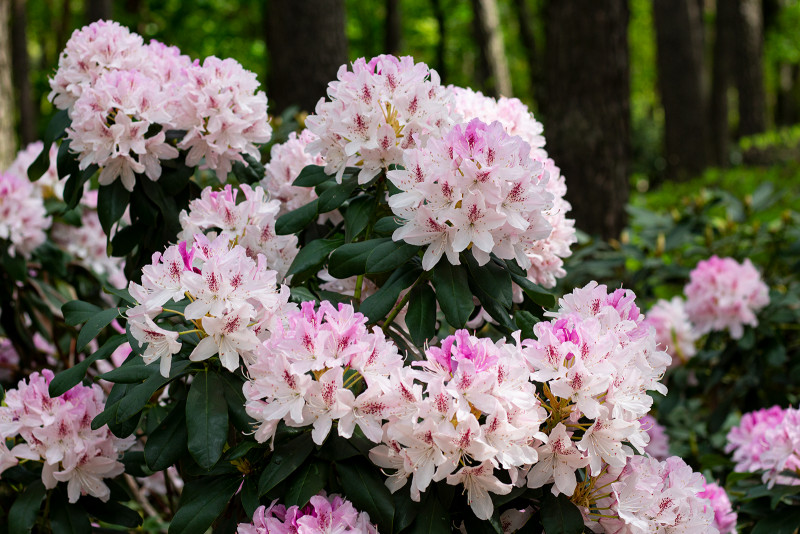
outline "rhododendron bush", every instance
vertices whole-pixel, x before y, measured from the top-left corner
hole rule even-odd
[[[0,314],[0,371],[10,370],[0,412],[0,493],[13,531],[81,531],[108,526],[166,528],[171,532],[437,532],[733,532],[738,518],[716,472],[670,454],[670,437],[652,408],[666,412],[673,384],[684,395],[687,365],[723,339],[748,340],[773,298],[756,264],[712,256],[685,274],[685,299],[643,300],[629,288],[588,278],[564,288],[576,232],[565,195],[569,182],[546,152],[542,126],[520,101],[442,85],[436,72],[410,57],[380,56],[343,65],[301,130],[272,145],[266,166],[261,152],[272,136],[266,97],[255,77],[232,59],[190,59],[175,48],[143,39],[114,22],[97,22],[72,34],[51,80],[51,99],[58,109],[43,144],[21,154],[19,163],[0,175],[0,243],[4,244],[2,298],[20,304]],[[768,487],[793,487],[798,463],[793,410],[748,416],[729,436],[737,471],[761,472]],[[762,444],[764,439],[780,443],[780,452]]]

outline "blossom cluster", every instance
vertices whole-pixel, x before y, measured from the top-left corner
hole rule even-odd
[[[696,354],[696,343],[700,336],[689,320],[685,307],[685,301],[680,297],[676,296],[669,300],[660,299],[648,310],[646,318],[647,323],[654,327],[656,332],[656,341],[672,358],[672,366],[684,364]]]
[[[389,55],[380,55],[367,62],[364,57],[352,62],[352,70],[342,64],[337,74],[337,80],[328,84],[328,100],[321,98],[313,114],[306,119],[306,127],[318,137],[307,146],[311,154],[320,154],[325,160],[327,174],[335,174],[340,183],[346,167],[356,165],[361,168],[357,179],[360,184],[367,183],[381,171],[394,164],[403,164],[403,151],[425,145],[428,138],[438,137],[452,125],[449,91],[441,84],[438,74],[423,63],[417,63],[409,56],[399,58]]]
[[[526,468],[538,461],[543,465],[551,462],[547,451],[533,446],[535,437],[544,443],[549,438],[539,429],[547,416],[536,395],[535,384],[531,381],[518,333],[515,345],[472,336],[465,330],[460,330],[442,341],[440,347],[429,347],[425,354],[426,359],[415,363],[417,368],[408,378],[416,378],[417,384],[404,384],[403,408],[390,415],[383,429],[384,443],[370,451],[370,459],[380,467],[395,470],[386,483],[393,492],[410,482],[411,498],[418,501],[431,482],[443,480],[452,485],[463,485],[470,505],[477,517],[488,520],[494,509],[489,493],[508,494],[513,486],[500,480],[495,469],[509,470],[513,481],[525,476]]]
[[[747,258],[742,264],[731,258],[720,258],[715,255],[707,260],[700,261],[696,267],[690,274],[690,281],[683,290],[687,299],[685,307],[686,312],[700,335],[713,331],[728,330],[733,339],[741,338],[744,331],[744,325],[757,326],[759,322],[755,313],[769,304],[769,290],[762,280],[759,273]]]
[[[647,433],[649,438],[648,443],[645,448],[645,453],[659,460],[664,460],[671,455],[669,453],[670,446],[669,441],[669,437],[666,433],[665,427],[658,423],[656,419],[652,415],[648,414],[639,419],[642,429]]]
[[[265,166],[265,177],[261,183],[272,199],[280,201],[280,214],[295,210],[317,198],[314,188],[295,186],[293,183],[305,167],[311,165],[325,166],[325,160],[319,155],[311,155],[306,149],[311,143],[319,138],[308,129],[304,129],[298,134],[293,131],[285,142],[273,145],[270,152],[270,160]]]
[[[71,124],[67,131],[71,151],[77,152],[81,170],[95,164],[101,168],[99,183],[107,186],[119,177],[130,192],[134,189],[137,174],[143,174],[153,181],[161,178],[161,161],[178,158],[178,148],[187,150],[186,165],[214,169],[221,179],[227,176],[233,162],[244,161],[243,152],[259,160],[259,153],[255,144],[268,142],[272,131],[267,121],[267,99],[254,75],[232,59],[206,58],[203,63],[193,62],[176,48],[154,41],[144,45],[142,38],[115,22],[99,21],[74,32],[60,58],[58,70],[50,82],[52,90],[50,98],[58,108],[68,110]],[[175,131],[177,142],[167,138],[167,131]]]
[[[267,269],[265,256],[258,254],[255,259],[248,256],[246,249],[240,245],[233,245],[230,236],[223,232],[212,241],[202,234],[195,235],[193,241],[183,241],[166,249],[163,254],[155,253],[150,264],[143,268],[141,285],[130,281],[129,292],[138,304],[127,311],[131,333],[138,342],[147,345],[143,355],[146,365],[160,359],[160,371],[163,376],[169,376],[172,358],[181,348],[180,336],[197,334],[200,339],[190,355],[191,361],[202,361],[218,353],[221,364],[231,372],[239,368],[241,358],[247,363],[255,360],[254,353],[280,322],[283,315],[294,306],[288,304],[289,290],[287,286],[277,286],[277,271]],[[166,329],[153,321],[164,311],[180,314],[195,327],[182,332]],[[182,312],[163,307],[171,300],[178,302],[188,298],[190,302]]]
[[[111,492],[102,479],[115,477],[124,471],[124,467],[117,457],[132,444],[133,438],[120,439],[115,437],[106,425],[94,431],[91,427],[92,419],[104,409],[103,391],[97,384],[90,387],[77,385],[59,397],[51,398],[48,392],[48,386],[54,375],[49,369],[40,373],[34,372],[25,380],[20,381],[17,388],[8,390],[0,410],[0,473],[24,460],[43,461],[41,477],[45,487],[52,490],[59,482],[66,482],[69,501],[74,503],[83,495],[90,495],[106,502]],[[13,440],[16,444],[9,450],[7,440]]]
[[[645,456],[633,456],[622,469],[611,469],[598,479],[595,491],[601,495],[592,506],[581,507],[586,525],[595,532],[641,534],[656,532],[671,534],[690,532],[694,534],[716,534],[714,510],[709,500],[700,495],[705,489],[705,480],[702,474],[694,472],[682,459],[674,456],[661,461]]]
[[[10,381],[13,376],[13,371],[19,366],[19,356],[10,339],[4,337],[0,337],[0,383],[5,383]]]
[[[317,310],[313,301],[301,303],[301,309],[285,314],[286,325],[277,325],[270,338],[255,351],[254,360],[248,367],[249,380],[243,386],[246,412],[259,423],[255,433],[256,441],[264,442],[273,438],[279,422],[283,421],[290,427],[313,426],[312,437],[315,443],[322,444],[336,421],[339,435],[349,439],[357,425],[370,440],[378,443],[382,438],[381,424],[390,411],[400,409],[399,402],[412,394],[405,390],[403,378],[408,371],[402,367],[402,358],[394,344],[375,326],[370,332],[366,327],[367,318],[347,304],[339,304],[338,309],[326,301],[321,302]]]
[[[771,487],[775,484],[788,485],[800,485],[800,446],[800,410],[790,407],[782,410],[778,405],[767,409],[762,409],[744,414],[738,426],[731,429],[727,436],[726,452],[731,453],[736,464],[734,470],[738,472],[762,472],[762,480]],[[794,472],[795,476],[786,475],[784,471]]]
[[[426,247],[422,266],[429,271],[445,254],[450,264],[460,264],[459,253],[469,249],[480,265],[485,264],[493,253],[502,259],[515,259],[524,268],[530,267],[531,261],[527,255],[536,241],[548,237],[552,229],[542,213],[552,205],[552,195],[545,190],[546,177],[542,163],[531,159],[529,145],[516,136],[509,136],[499,121],[488,125],[475,118],[467,124],[458,124],[441,139],[430,139],[425,147],[406,151],[403,156],[404,169],[391,171],[386,175],[401,192],[390,197],[389,204],[395,214],[403,220],[403,225],[394,232],[392,239]]]
[[[21,256],[28,259],[32,252],[46,240],[46,232],[51,224],[51,219],[47,214],[40,191],[29,181],[25,175],[20,176],[11,172],[0,172],[0,239],[8,242],[7,251],[12,257]]]
[[[230,246],[239,245],[245,248],[247,255],[255,260],[260,253],[265,258],[267,268],[278,272],[279,279],[283,279],[298,251],[296,235],[278,236],[275,231],[275,222],[281,206],[279,200],[268,200],[264,189],[259,186],[252,188],[245,183],[235,189],[228,185],[221,191],[215,191],[208,187],[201,192],[200,198],[190,201],[189,211],[183,210],[180,215],[182,230],[177,239],[190,241],[194,235],[205,232],[208,238],[215,241],[218,230],[228,241]],[[244,195],[244,200],[237,203],[239,188]]]
[[[727,492],[717,484],[712,482],[704,482],[704,490],[696,495],[701,498],[708,499],[714,514],[714,520],[713,525],[719,532],[719,534],[734,534],[737,532],[736,527],[737,526],[738,514],[734,512]]]
[[[328,496],[323,492],[310,498],[309,502],[305,507],[292,506],[288,508],[274,500],[269,507],[263,505],[256,509],[252,523],[242,523],[238,525],[237,534],[303,534],[334,533],[377,534],[377,529],[371,522],[367,512],[358,512],[350,502],[337,495]]]
[[[58,145],[54,143],[48,148],[48,156],[49,166],[45,174],[38,178],[34,185],[39,191],[43,198],[55,198],[59,200],[63,200],[63,195],[65,180],[60,180],[58,175],[56,163],[57,159]],[[44,145],[40,140],[27,145],[25,148],[19,151],[15,159],[6,171],[21,178],[27,178],[28,169],[44,149]]]

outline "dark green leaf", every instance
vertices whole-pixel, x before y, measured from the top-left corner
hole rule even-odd
[[[59,491],[55,491],[51,498],[50,521],[53,534],[89,534],[91,531],[91,526],[89,518],[85,510],[77,504],[70,504],[65,496]]]
[[[328,464],[318,461],[309,462],[302,466],[296,471],[290,480],[286,491],[285,504],[287,507],[296,505],[302,507],[306,505],[311,497],[315,496],[324,489],[328,476]]]
[[[359,236],[368,225],[376,206],[374,199],[366,195],[362,195],[350,201],[345,212],[345,241],[349,243],[355,238]]]
[[[114,420],[119,423],[126,421],[141,411],[157,391],[165,385],[169,379],[165,378],[158,373],[154,373],[148,379],[132,388],[119,402]]]
[[[134,529],[142,524],[142,518],[139,513],[118,502],[111,501],[103,502],[96,498],[90,497],[82,497],[81,501],[87,511],[92,516],[103,522],[113,525],[118,525],[129,528]]]
[[[229,373],[225,373],[220,376],[222,381],[225,399],[228,407],[229,419],[241,432],[251,433],[255,422],[246,412],[245,407],[245,398],[242,390],[243,382],[240,375],[236,375]]]
[[[515,329],[515,326],[511,320],[508,309],[490,294],[486,293],[477,283],[474,278],[470,277],[469,282],[469,286],[473,293],[478,299],[484,309],[498,324],[504,330],[509,333]]]
[[[314,444],[310,433],[304,433],[281,446],[277,447],[273,454],[269,463],[259,478],[258,491],[259,496],[263,496],[278,484],[284,480],[303,464],[314,448]]]
[[[344,239],[339,238],[331,239],[317,239],[309,243],[300,249],[289,269],[286,275],[318,271],[327,259],[329,254],[344,243]]]
[[[223,511],[239,487],[242,480],[240,475],[227,475],[214,477],[203,477],[186,483],[181,495],[178,509],[169,526],[168,534],[193,534],[205,532]]]
[[[159,363],[147,365],[141,357],[134,354],[133,358],[130,356],[121,366],[106,373],[100,375],[100,378],[115,383],[125,383],[136,384],[140,383],[159,372]]]
[[[357,178],[355,176],[344,179],[342,183],[328,188],[319,195],[319,202],[318,207],[319,213],[326,213],[334,210],[340,207],[351,195],[358,185]]]
[[[527,279],[526,277],[520,276],[512,272],[511,275],[512,280],[520,286],[528,297],[535,303],[544,308],[551,308],[555,306],[556,302],[556,297],[550,292]]]
[[[228,435],[228,410],[223,391],[223,383],[217,374],[206,369],[194,376],[187,398],[186,413],[188,436],[188,448],[191,455],[200,466],[208,470],[214,466],[221,456]]]
[[[420,249],[420,247],[408,244],[402,241],[387,241],[377,245],[367,259],[366,268],[366,273],[379,273],[393,270],[404,264],[410,259],[415,256]]]
[[[55,113],[47,125],[43,139],[44,146],[43,151],[46,154],[49,150],[51,145],[65,135],[66,135],[66,129],[70,126],[71,122],[68,111],[69,110],[63,109]]]
[[[387,234],[391,235],[396,229],[402,226],[400,219],[394,216],[389,216],[381,218],[377,221],[373,229],[376,234]]]
[[[507,309],[511,308],[512,304],[512,291],[511,276],[506,268],[499,265],[492,261],[487,262],[484,266],[480,266],[477,261],[471,253],[467,253],[462,256],[465,260],[467,266],[471,277],[478,287],[493,298],[503,307]]]
[[[16,498],[8,513],[8,520],[9,534],[23,534],[31,531],[37,517],[46,493],[46,490],[41,480],[36,480],[27,486],[23,492]]]
[[[438,495],[434,492],[425,492],[430,494],[426,496],[421,509],[414,523],[409,531],[409,534],[448,534],[452,532],[450,522],[450,518],[446,509],[440,501]]]
[[[528,339],[533,337],[533,328],[535,324],[539,322],[539,320],[529,312],[524,310],[515,311],[514,320],[516,325],[522,333],[522,339]]]
[[[110,235],[113,225],[121,218],[127,207],[130,199],[130,192],[123,185],[121,180],[116,180],[108,185],[100,186],[98,191],[97,208],[97,213],[102,227],[106,235]]]
[[[241,494],[241,500],[245,513],[248,518],[253,516],[260,503],[259,504],[259,499],[256,484],[253,477],[246,477]]]
[[[264,166],[257,160],[248,154],[243,154],[243,158],[246,162],[235,162],[232,169],[233,172],[239,182],[245,184],[252,184],[259,181],[264,178],[265,172]]]
[[[409,262],[394,271],[384,284],[380,287],[378,291],[363,301],[359,309],[359,312],[370,318],[370,322],[374,323],[386,317],[396,303],[401,292],[412,285],[422,272],[421,268],[416,264]]]
[[[418,515],[421,509],[421,504],[412,500],[408,492],[402,491],[396,491],[392,495],[394,511],[393,526],[393,532],[399,533],[412,524]]]
[[[319,214],[318,209],[319,200],[317,199],[297,209],[280,216],[275,223],[275,230],[278,235],[286,235],[296,233],[304,229],[309,224],[315,220]]]
[[[147,226],[139,223],[138,223],[118,229],[111,240],[111,247],[108,255],[116,257],[123,257],[130,253],[136,246],[140,244],[143,233],[147,230]]]
[[[180,459],[187,447],[187,437],[185,401],[179,401],[173,408],[167,416],[148,437],[144,449],[145,458],[148,468],[154,471],[162,471],[174,464]]]
[[[103,310],[94,315],[82,326],[77,339],[76,350],[80,351],[91,341],[96,338],[99,333],[116,318],[120,317],[121,308],[112,308]]]
[[[137,304],[135,300],[130,294],[127,289],[118,289],[112,286],[104,286],[103,290],[105,293],[114,295],[118,297],[124,301],[129,303],[135,305]]]
[[[292,185],[300,187],[314,187],[326,181],[335,179],[334,177],[325,173],[324,166],[312,165],[308,165],[302,169],[298,176],[294,181]]]
[[[800,509],[784,508],[774,512],[770,515],[758,521],[752,530],[752,534],[793,534],[800,525]]]
[[[387,238],[380,238],[355,243],[351,243],[343,245],[336,249],[330,256],[328,266],[329,274],[335,278],[342,279],[365,273],[366,269],[367,260],[371,253],[379,246],[386,243],[391,243],[391,239]]]
[[[77,300],[66,302],[61,308],[66,324],[70,326],[75,326],[87,321],[97,314],[103,311],[101,308],[93,304]]]
[[[436,298],[433,290],[427,283],[423,283],[412,290],[409,302],[405,321],[412,339],[415,344],[421,347],[436,334]]]
[[[84,377],[89,366],[95,361],[108,358],[120,345],[126,341],[126,336],[122,334],[118,334],[108,339],[100,349],[74,366],[59,373],[54,377],[49,386],[49,392],[51,397],[59,396],[79,383]]]
[[[340,476],[340,482],[348,499],[352,502],[357,509],[366,511],[369,515],[371,521],[377,523],[379,532],[393,532],[394,506],[392,497],[384,482],[384,477],[379,475],[377,470],[366,461],[359,459],[336,464],[336,469]]]
[[[569,499],[566,495],[553,496],[551,491],[545,491],[542,503],[541,511],[542,525],[545,531],[549,534],[582,534],[584,530],[583,518],[580,511]]]
[[[455,328],[463,328],[474,308],[472,292],[469,287],[466,268],[462,266],[454,266],[444,259],[434,267],[433,284],[436,293],[436,297],[448,323]]]
[[[314,294],[310,290],[305,287],[299,286],[301,287],[294,287],[290,288],[290,301],[298,304],[302,302],[318,300]]]

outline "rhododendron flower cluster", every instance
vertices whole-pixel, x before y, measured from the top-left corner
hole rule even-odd
[[[257,507],[251,524],[242,523],[238,525],[237,534],[311,534],[334,533],[377,534],[377,529],[370,521],[369,515],[365,512],[358,512],[350,502],[337,495],[328,496],[323,492],[311,498],[308,504],[302,508],[294,506],[288,508],[274,500],[269,507],[263,506]]]
[[[115,477],[124,471],[124,465],[118,459],[119,455],[132,444],[134,438],[120,439],[115,437],[106,425],[94,431],[91,427],[92,419],[104,409],[103,391],[97,384],[90,387],[77,385],[59,397],[51,398],[48,392],[48,386],[54,375],[49,369],[41,372],[33,372],[27,380],[19,381],[17,389],[8,390],[0,410],[0,473],[24,460],[43,461],[42,480],[46,488],[52,489],[60,482],[66,482],[69,501],[75,503],[81,495],[89,495],[107,501],[111,492],[102,479]],[[15,443],[9,451],[7,443],[10,439]]]
[[[312,155],[306,150],[309,144],[319,138],[308,129],[304,129],[300,134],[294,132],[290,133],[288,139],[283,143],[273,145],[270,152],[270,161],[265,166],[265,178],[260,182],[272,199],[276,199],[281,202],[280,214],[295,210],[317,198],[316,192],[313,187],[306,187],[294,186],[293,183],[305,167],[311,165],[325,166],[325,160],[319,155]]]
[[[327,102],[323,97],[317,104],[314,114],[306,118],[306,127],[319,138],[307,145],[311,154],[321,154],[326,163],[325,171],[329,174],[335,174],[340,183],[347,165],[361,167],[358,177],[359,184],[365,184],[390,165],[403,163],[403,151],[425,145],[428,138],[438,137],[452,125],[449,91],[441,85],[438,74],[423,63],[417,63],[409,56],[399,58],[388,55],[381,55],[368,61],[362,57],[352,63],[352,71],[342,64],[337,74],[337,81],[329,82]]]
[[[265,143],[271,138],[271,129],[267,121],[267,100],[254,75],[232,59],[207,58],[203,63],[193,62],[176,48],[156,42],[144,45],[141,37],[114,22],[99,21],[73,33],[59,61],[59,69],[51,81],[52,91],[50,97],[59,108],[68,110],[72,125],[67,131],[71,150],[77,153],[81,170],[95,164],[101,168],[99,183],[106,186],[120,177],[125,188],[132,192],[137,174],[143,174],[153,181],[161,176],[161,161],[177,158],[179,154],[174,142],[167,139],[167,130],[179,131],[177,147],[188,150],[185,164],[215,170],[221,179],[227,176],[233,161],[244,161],[242,152],[260,159],[255,143]]]
[[[508,135],[498,121],[488,125],[474,118],[470,123],[457,125],[442,139],[430,139],[426,147],[406,151],[403,158],[404,170],[390,171],[387,176],[401,192],[390,197],[389,204],[395,214],[404,220],[403,225],[394,232],[392,239],[426,247],[422,266],[429,271],[445,254],[450,264],[460,264],[459,253],[469,249],[480,265],[486,264],[492,253],[503,259],[516,259],[523,268],[530,268],[531,262],[527,255],[535,241],[549,237],[552,228],[541,213],[552,204],[552,195],[546,192],[543,165],[529,157],[530,146],[518,137]]]
[[[0,382],[7,382],[13,377],[13,372],[19,364],[19,356],[10,339],[4,337],[0,337]]]
[[[660,461],[665,459],[670,456],[669,451],[669,437],[666,433],[665,429],[653,416],[648,414],[639,419],[642,429],[648,434],[649,440],[645,450],[646,453]]]
[[[508,494],[513,487],[497,478],[496,469],[508,469],[515,481],[520,469],[538,461],[546,461],[533,445],[534,437],[546,442],[547,438],[539,429],[547,414],[539,402],[517,337],[515,345],[470,336],[466,330],[460,330],[442,341],[441,347],[430,347],[425,353],[426,359],[414,365],[419,369],[407,375],[422,384],[403,383],[399,400],[400,408],[390,415],[383,429],[385,443],[370,451],[370,457],[378,466],[396,470],[385,483],[393,492],[410,482],[411,498],[417,501],[432,481],[445,480],[450,485],[463,485],[470,505],[477,517],[488,520],[494,509],[489,493]]]
[[[208,187],[202,191],[200,198],[190,201],[189,212],[183,210],[180,215],[182,230],[178,239],[191,240],[193,235],[214,229],[215,233],[207,233],[208,237],[214,241],[217,237],[216,230],[222,231],[222,236],[229,240],[229,247],[237,244],[244,247],[249,257],[256,259],[259,254],[263,255],[267,268],[277,271],[280,279],[284,278],[298,251],[296,235],[278,236],[275,231],[275,221],[280,209],[280,201],[267,199],[263,188],[257,186],[253,188],[246,184],[242,184],[236,190],[227,184],[222,191],[215,191]],[[239,188],[244,193],[244,200],[237,203]]]
[[[732,457],[736,464],[734,470],[738,472],[763,472],[761,479],[771,487],[775,484],[788,485],[800,485],[800,477],[781,474],[785,471],[793,471],[800,476],[800,410],[790,407],[782,410],[778,405],[771,408],[759,410],[744,414],[739,425],[731,429],[727,436],[726,452],[733,452]]]
[[[469,89],[453,87],[455,111],[467,120],[477,118],[488,124],[498,120],[509,135],[519,136],[531,146],[530,158],[543,163],[546,176],[546,189],[553,197],[553,205],[542,214],[552,228],[550,235],[544,239],[537,240],[527,252],[530,263],[527,278],[545,287],[554,287],[557,279],[566,275],[563,266],[563,259],[571,255],[571,245],[576,242],[575,221],[565,216],[571,209],[571,204],[564,199],[567,189],[565,179],[560,173],[559,169],[543,148],[545,144],[542,124],[534,118],[527,106],[517,99],[502,97],[496,100]]]
[[[57,169],[57,159],[58,145],[54,143],[50,147],[48,153],[49,166],[45,174],[38,178],[34,185],[39,191],[43,198],[55,198],[59,200],[63,200],[63,195],[65,180],[59,180]],[[39,140],[28,145],[23,149],[18,152],[17,156],[7,171],[21,178],[27,179],[28,174],[28,169],[40,154],[43,149],[43,143]]]
[[[647,313],[647,323],[654,327],[656,332],[656,340],[660,348],[666,351],[672,358],[672,366],[685,363],[697,353],[696,345],[699,335],[693,327],[685,310],[685,301],[680,297],[676,296],[669,300],[659,299],[650,309]]]
[[[322,444],[336,421],[339,436],[351,437],[356,424],[373,443],[381,440],[381,427],[383,420],[391,411],[399,409],[400,398],[407,393],[402,386],[405,373],[397,347],[375,326],[370,332],[366,327],[367,318],[347,304],[339,304],[338,309],[324,300],[316,311],[312,301],[301,303],[301,309],[285,315],[286,325],[277,325],[271,337],[255,351],[255,361],[247,366],[250,379],[244,386],[247,413],[259,423],[254,437],[260,442],[272,439],[281,420],[291,427],[313,426],[312,437],[315,443]]]
[[[736,529],[738,517],[737,513],[733,511],[729,497],[724,488],[715,483],[704,482],[704,488],[702,492],[698,493],[698,497],[710,500],[710,506],[714,514],[714,520],[713,525],[719,532],[719,534],[734,534],[738,531]]]
[[[0,172],[0,239],[8,242],[8,252],[12,257],[21,256],[25,258],[30,257],[31,253],[46,240],[46,230],[50,227],[51,219],[47,214],[41,194],[25,176],[18,176],[9,172]]]
[[[588,506],[581,507],[586,525],[595,532],[635,534],[644,534],[656,532],[667,534],[689,533],[696,534],[718,534],[714,524],[714,513],[709,501],[699,494],[704,491],[705,480],[702,474],[696,473],[681,458],[673,456],[661,462],[646,456],[633,456],[622,469],[611,470],[598,480],[595,491],[599,496]]]
[[[277,286],[277,272],[267,269],[265,256],[258,254],[255,259],[248,256],[246,249],[239,245],[231,246],[232,238],[223,231],[212,243],[202,234],[197,234],[192,242],[183,241],[179,244],[168,247],[163,254],[155,253],[151,264],[143,267],[142,285],[130,281],[129,290],[139,305],[127,311],[131,333],[138,342],[147,345],[143,355],[146,365],[160,359],[160,373],[169,377],[172,355],[178,353],[182,345],[179,336],[198,334],[201,339],[190,355],[191,361],[202,361],[218,353],[221,364],[231,372],[239,368],[241,357],[246,362],[254,361],[254,352],[276,327],[285,313],[294,307],[288,303],[289,291],[287,286]],[[182,313],[185,320],[192,322],[194,328],[181,332],[165,329],[153,321],[163,311],[171,311],[164,306],[171,300],[178,302],[186,298],[191,301]]]
[[[707,260],[700,261],[696,267],[690,274],[690,281],[684,289],[687,300],[685,308],[690,319],[700,335],[713,331],[728,330],[733,339],[742,338],[744,325],[758,326],[757,312],[769,304],[769,290],[759,274],[748,258],[741,264],[731,258],[720,258],[715,255]]]

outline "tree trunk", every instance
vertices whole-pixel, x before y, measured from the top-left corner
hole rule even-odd
[[[527,0],[514,0],[514,5],[516,14],[519,24],[520,37],[528,61],[529,73],[529,82],[530,84],[529,95],[535,98],[538,92],[541,69],[540,68],[540,59],[538,50],[535,39],[532,23],[532,15]]]
[[[27,25],[26,0],[13,0],[13,20],[11,36],[12,40],[12,51],[13,83],[17,90],[17,104],[19,111],[19,129],[21,141],[24,145],[35,141],[38,137],[36,130],[36,114],[32,97],[32,90],[30,80],[30,68],[27,44]]]
[[[325,96],[328,82],[336,79],[338,68],[347,62],[347,42],[345,34],[345,13],[344,0],[309,0],[297,1],[271,0],[268,7],[267,30],[266,38],[270,60],[268,82],[271,112],[280,111],[292,105],[298,105],[301,109],[312,112],[320,98]]]
[[[713,52],[713,66],[711,92],[709,101],[711,134],[710,141],[712,160],[714,164],[723,167],[727,167],[729,163],[729,139],[730,141],[728,94],[734,58],[734,26],[736,21],[734,0],[717,0],[716,5],[715,38]]]
[[[764,82],[763,59],[762,4],[760,0],[730,0],[735,2],[737,8],[735,12],[737,19],[735,44],[736,48],[736,62],[735,75],[738,92],[739,116],[738,136],[745,136],[763,132],[766,128],[766,99]]]
[[[385,54],[399,55],[401,46],[402,30],[400,7],[399,0],[386,0],[385,38],[384,49]]]
[[[112,0],[88,0],[86,10],[87,23],[91,23],[100,20],[112,20]]]
[[[481,68],[486,80],[485,87],[487,92],[493,96],[511,96],[512,92],[510,75],[504,49],[502,33],[500,26],[496,0],[471,0],[473,9],[473,20],[476,40],[478,45]]]
[[[15,142],[14,115],[14,96],[11,73],[11,58],[12,54],[10,37],[11,21],[11,3],[6,0],[0,0],[0,169],[5,170],[15,158],[16,149]]]
[[[442,4],[442,0],[431,0],[433,12],[437,22],[439,39],[436,48],[436,69],[441,79],[442,83],[446,83],[446,37],[447,33],[445,12]]]
[[[548,151],[565,175],[568,186],[567,198],[572,203],[574,216],[578,227],[592,234],[599,234],[604,238],[617,238],[627,222],[625,208],[629,192],[628,180],[630,152],[630,135],[628,27],[629,12],[627,0],[549,0],[546,5],[546,43],[544,54],[546,104],[543,108]]]
[[[775,123],[779,126],[788,126],[797,123],[799,118],[798,115],[798,75],[800,75],[800,68],[796,65],[785,63],[781,63],[779,70],[779,75],[778,90],[775,111]]]
[[[703,58],[702,39],[702,22],[696,0],[654,0],[653,5],[654,22],[656,27],[658,80],[665,117],[665,154],[667,162],[667,174],[681,176],[700,173],[707,166],[707,122],[702,87]]]

